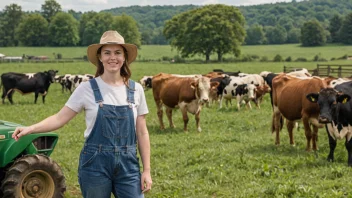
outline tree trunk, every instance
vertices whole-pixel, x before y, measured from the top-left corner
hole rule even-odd
[[[220,52],[216,53],[218,54],[218,62],[222,62],[222,53]]]
[[[210,59],[210,54],[208,52],[206,55],[206,63],[208,63]]]

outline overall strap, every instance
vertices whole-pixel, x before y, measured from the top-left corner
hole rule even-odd
[[[127,97],[127,101],[129,104],[133,104],[135,103],[134,98],[135,86],[135,82],[133,80],[129,79],[128,87],[127,85],[126,87]]]
[[[101,94],[97,83],[95,78],[93,78],[89,80],[91,86],[93,90],[96,103],[102,103],[103,101],[102,95]]]

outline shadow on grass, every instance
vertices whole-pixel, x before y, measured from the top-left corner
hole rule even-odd
[[[148,125],[148,130],[150,134],[160,135],[164,135],[175,134],[184,133],[183,128],[178,127],[174,128],[172,128],[165,126],[166,128],[163,130],[161,130],[159,125]]]
[[[263,144],[251,146],[251,147],[245,150],[246,152],[254,155],[259,153],[261,154],[263,153],[272,155],[277,156],[277,155],[295,157],[301,156],[316,155],[320,154],[318,149],[317,153],[313,151],[307,152],[304,147],[295,145],[295,146],[287,144],[283,145],[284,144],[279,145],[275,145],[274,143],[271,144]]]

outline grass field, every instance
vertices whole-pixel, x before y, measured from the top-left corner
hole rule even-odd
[[[175,129],[168,128],[163,131],[159,130],[155,104],[153,100],[151,90],[145,92],[150,113],[147,117],[147,125],[149,130],[151,142],[151,160],[153,184],[152,191],[145,197],[189,197],[193,198],[214,197],[344,197],[352,197],[351,168],[347,166],[347,152],[344,146],[343,140],[339,141],[335,153],[335,163],[330,163],[326,161],[329,150],[327,134],[323,128],[319,130],[318,153],[306,152],[304,130],[294,131],[296,146],[290,146],[286,128],[281,132],[281,146],[274,146],[274,137],[270,132],[271,120],[271,108],[269,96],[266,95],[260,109],[254,108],[248,111],[244,108],[239,111],[234,107],[219,109],[217,103],[209,108],[203,108],[201,115],[202,133],[196,132],[194,116],[189,114],[189,133],[184,133],[182,129],[183,123],[181,114],[177,109],[174,113]],[[311,69],[316,67],[316,62],[296,63],[249,62],[245,63],[187,64],[175,64],[155,62],[137,62],[132,65],[132,79],[138,80],[145,75],[154,75],[160,72],[185,74],[206,73],[216,68],[221,68],[227,71],[235,71],[240,70],[247,73],[258,73],[265,70],[276,72],[282,71],[283,65],[301,67]],[[71,198],[81,197],[77,176],[78,156],[84,141],[83,134],[85,127],[84,114],[80,113],[70,123],[57,131],[60,137],[57,147],[51,157],[61,165],[66,177],[67,188],[66,197]],[[0,119],[30,125],[60,110],[69,97],[69,93],[61,93],[61,85],[52,83],[46,101],[43,105],[40,98],[37,105],[33,104],[34,94],[22,96],[18,93],[13,94],[15,105],[10,105],[7,100],[5,105],[0,105]],[[273,57],[279,52],[284,56],[300,57],[304,55],[308,58],[320,53],[327,58],[344,56],[347,48],[351,52],[352,47],[342,47],[300,48],[297,52],[294,45],[285,46],[255,46],[243,48],[244,53]],[[62,74],[69,73],[73,74],[94,73],[94,67],[85,61],[75,63],[58,63],[38,64],[20,63],[0,64],[0,73],[12,72],[33,72],[56,69]],[[168,47],[144,46],[139,54],[146,57],[168,56],[174,53]],[[84,48],[76,48],[72,51],[65,49],[64,56],[84,54]],[[38,52],[49,54],[62,48],[38,48]],[[34,54],[33,50],[22,48],[9,48],[8,51],[18,51],[22,54],[25,49]],[[348,64],[348,61],[336,61],[340,64]],[[0,48],[2,54],[4,48]],[[164,121],[167,127],[166,117]]]
[[[347,54],[352,51],[352,46],[338,45],[328,45],[321,47],[302,47],[298,44],[289,44],[285,45],[269,45],[247,46],[241,46],[241,54],[257,55],[261,57],[266,56],[269,60],[273,59],[275,55],[280,54],[284,59],[291,56],[292,60],[295,60],[300,57],[312,60],[314,56],[319,55],[328,60],[335,58],[341,57]],[[4,48],[0,47],[0,53],[10,56],[22,56],[23,54],[40,56],[39,55],[47,56],[52,59],[54,59],[54,54],[61,53],[63,58],[82,58],[86,53],[86,47],[47,47],[43,48],[39,47],[14,47]],[[178,55],[177,51],[166,45],[157,46],[155,45],[146,45],[141,47],[138,54],[137,60],[143,61],[144,60],[160,60],[163,56],[171,58]],[[205,60],[205,56],[196,56],[188,59],[196,59]],[[212,55],[210,60],[216,60],[218,56]],[[227,54],[223,58],[232,58],[232,55]]]

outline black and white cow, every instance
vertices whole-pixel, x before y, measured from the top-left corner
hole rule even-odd
[[[226,75],[226,76],[223,77],[211,78],[210,82],[218,82],[219,84],[217,88],[217,92],[216,92],[215,96],[211,97],[212,100],[217,101],[219,100],[219,96],[221,99],[223,92],[224,88],[230,83],[231,79],[230,77]]]
[[[22,94],[26,94],[34,92],[35,94],[35,98],[34,102],[36,104],[39,93],[42,94],[43,103],[45,103],[45,97],[48,91],[50,84],[55,81],[55,76],[58,71],[50,70],[48,71],[40,72],[33,74],[27,75],[29,74],[16,73],[12,72],[1,74],[1,84],[3,91],[2,98],[2,102],[4,104],[6,96],[12,105],[13,103],[12,96],[14,91],[18,91]]]
[[[236,97],[237,103],[237,107],[239,111],[240,109],[240,104],[244,101],[247,107],[249,107],[249,109],[252,109],[250,102],[250,100],[254,100],[255,98],[256,86],[253,84],[240,84],[242,85],[238,85],[235,90],[232,90],[232,93],[231,93],[233,97]]]
[[[334,161],[334,151],[336,147],[337,143],[337,139],[341,139],[346,138],[345,145],[348,152],[348,166],[352,166],[352,143],[351,139],[352,135],[352,102],[351,98],[352,92],[352,82],[348,82],[335,86],[335,88],[327,88],[321,89],[320,93],[311,93],[306,96],[309,101],[318,104],[320,109],[319,116],[319,122],[326,124],[326,129],[328,134],[330,149],[330,151],[327,159],[330,161]]]

